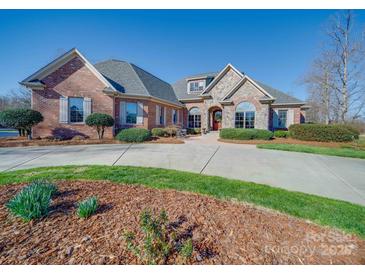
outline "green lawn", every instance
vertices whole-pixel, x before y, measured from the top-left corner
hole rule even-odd
[[[348,147],[338,148],[322,147],[306,145],[296,144],[258,144],[256,148],[267,149],[278,150],[289,151],[309,153],[336,156],[355,158],[365,159],[365,150],[357,149]]]
[[[212,196],[221,199],[249,202],[258,205],[277,210],[284,213],[301,218],[308,219],[319,224],[335,227],[358,235],[365,238],[365,207],[345,202],[297,192],[292,192],[281,189],[263,185],[213,176],[209,176],[186,172],[153,168],[114,166],[67,166],[65,167],[49,167],[0,173],[0,184],[8,184],[22,182],[29,182],[35,179],[46,178],[56,180],[64,179],[71,180],[79,179],[102,180],[109,180],[116,183],[131,184],[139,184],[154,188],[163,189],[173,189],[199,193]]]

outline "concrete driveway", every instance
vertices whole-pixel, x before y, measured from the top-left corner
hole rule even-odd
[[[24,147],[20,148],[0,148],[0,172],[45,166],[98,164],[105,165],[121,165],[159,167],[220,176],[270,185],[296,191],[304,192],[365,205],[365,160],[316,155],[300,153],[258,149],[251,145],[226,144],[207,140],[202,141],[198,140],[189,141],[182,145],[158,144],[83,145],[75,146]]]

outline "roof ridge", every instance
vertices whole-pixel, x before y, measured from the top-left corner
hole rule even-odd
[[[167,84],[172,87],[172,85],[166,81],[155,75],[149,72],[135,64],[134,63],[130,63],[131,66],[134,66],[142,70],[146,73],[159,80]]]
[[[147,94],[151,96],[150,92],[149,91],[142,80],[141,79],[137,72],[135,70],[131,63],[127,62],[125,62],[129,65],[127,66],[130,66],[132,70],[137,77],[139,81],[147,93]]]

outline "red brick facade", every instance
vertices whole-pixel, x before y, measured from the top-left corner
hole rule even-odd
[[[96,131],[83,123],[60,123],[60,97],[76,97],[91,98],[92,106],[91,111],[109,114],[115,119],[115,128],[117,132],[120,128],[137,127],[141,127],[149,129],[166,126],[172,124],[172,109],[178,110],[178,125],[181,125],[183,117],[182,109],[148,99],[127,99],[109,96],[103,92],[105,85],[85,64],[81,58],[76,57],[41,80],[47,87],[43,90],[32,90],[32,108],[43,113],[44,121],[33,128],[33,137],[61,136],[68,138],[78,135],[85,136],[93,138],[97,137]],[[143,124],[139,125],[121,125],[120,112],[120,100],[128,102],[139,102],[143,103]],[[156,104],[163,106],[166,111],[166,120],[165,125],[156,125]],[[105,137],[109,138],[113,137],[113,128],[107,128],[105,132]]]
[[[85,135],[94,138],[97,136],[95,130],[83,124],[59,123],[60,101],[60,96],[77,97],[84,97],[91,98],[92,106],[92,112],[99,112],[108,114],[113,116],[113,98],[106,95],[102,92],[106,85],[101,81],[95,75],[84,63],[78,56],[58,69],[41,80],[47,87],[43,90],[33,90],[32,95],[32,108],[41,112],[44,117],[44,121],[33,128],[33,137],[60,136],[64,136],[71,137],[77,135]],[[113,128],[108,128],[105,132],[105,137],[112,137],[113,133]]]

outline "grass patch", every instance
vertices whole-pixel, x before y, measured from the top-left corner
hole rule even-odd
[[[89,180],[109,180],[116,183],[131,184],[138,184],[159,189],[175,189],[181,191],[186,191],[209,195],[221,199],[234,200],[251,203],[276,210],[297,217],[310,220],[319,224],[338,228],[350,233],[354,233],[365,238],[365,207],[347,202],[306,194],[299,192],[293,192],[278,188],[247,182],[214,176],[210,176],[187,172],[154,168],[115,166],[82,166],[84,170],[81,174],[74,171],[79,170],[81,166],[62,166],[64,167],[46,167],[27,170],[22,170],[0,173],[0,184],[7,184],[32,181],[36,179],[61,180],[76,180],[80,179]]]
[[[290,151],[308,153],[319,154],[324,155],[337,156],[355,158],[365,159],[365,151],[346,147],[342,148],[338,148],[322,147],[306,145],[296,144],[258,144],[256,148],[267,149],[277,150]]]

